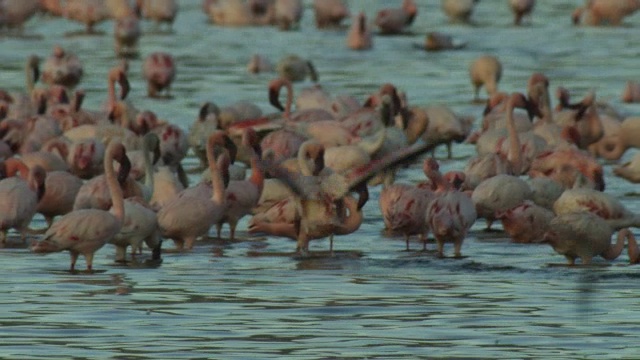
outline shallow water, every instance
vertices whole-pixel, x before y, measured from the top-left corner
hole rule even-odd
[[[67,253],[37,256],[15,241],[0,252],[3,276],[0,280],[0,357],[20,359],[57,358],[216,358],[220,359],[287,358],[415,359],[422,358],[637,358],[639,311],[635,286],[640,277],[637,268],[629,265],[626,252],[611,264],[601,261],[592,266],[571,268],[548,246],[512,244],[501,232],[484,233],[485,222],[479,219],[463,246],[464,259],[438,259],[430,252],[405,252],[403,239],[385,237],[377,203],[379,187],[373,187],[371,200],[365,207],[365,221],[357,233],[336,238],[337,256],[300,258],[275,254],[293,252],[295,243],[279,238],[251,238],[245,233],[246,218],[239,226],[242,241],[211,241],[199,244],[190,254],[166,253],[162,264],[114,265],[114,249],[108,245],[96,254],[94,274],[69,274]],[[284,33],[272,28],[222,28],[209,25],[200,10],[200,1],[184,0],[172,34],[156,33],[152,24],[145,23],[147,33],[140,42],[140,55],[167,49],[177,58],[178,74],[171,100],[146,99],[140,58],[131,61],[132,100],[139,109],[150,109],[187,130],[203,101],[212,100],[221,106],[242,99],[253,101],[269,112],[265,86],[274,74],[248,75],[244,68],[251,54],[259,52],[275,61],[289,52],[313,59],[324,87],[335,93],[353,94],[362,99],[384,82],[392,82],[405,91],[411,104],[424,105],[442,102],[459,112],[480,116],[482,105],[474,104],[466,68],[473,58],[484,53],[497,54],[505,65],[501,88],[507,91],[524,91],[529,73],[540,70],[549,76],[552,88],[565,85],[578,99],[590,88],[624,114],[639,114],[638,105],[620,104],[619,97],[626,79],[636,79],[640,20],[632,16],[622,28],[577,28],[570,25],[569,13],[583,1],[539,1],[530,26],[513,29],[506,1],[483,1],[476,7],[474,26],[447,23],[437,1],[420,1],[420,11],[410,35],[375,38],[373,51],[353,52],[346,49],[344,30],[316,31],[309,1],[300,31]],[[28,39],[3,38],[0,61],[4,89],[23,91],[22,63],[29,54],[47,55],[55,43],[78,52],[87,71],[81,85],[87,92],[86,107],[95,108],[104,102],[106,72],[117,62],[112,49],[111,22],[100,25],[104,36],[64,36],[82,28],[65,20],[38,17],[27,24]],[[464,50],[430,54],[414,48],[432,30],[447,32],[468,43]],[[635,186],[611,175],[611,163],[606,165],[607,191],[620,197],[629,209],[640,211]],[[461,143],[454,147],[454,160],[441,160],[443,170],[461,169],[475,148]],[[350,1],[352,12],[363,10],[372,18],[376,10],[395,1]],[[399,175],[404,182],[423,178],[417,165]],[[328,240],[312,241],[311,251],[327,250]],[[196,159],[188,158],[186,163],[193,168]],[[630,149],[622,160],[630,158],[634,151]]]

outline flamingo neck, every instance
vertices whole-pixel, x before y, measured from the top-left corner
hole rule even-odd
[[[222,174],[214,157],[214,147],[216,144],[216,135],[214,134],[209,139],[207,143],[207,157],[213,190],[211,199],[214,203],[221,204],[224,202],[225,196],[225,183]],[[228,159],[228,153],[224,152],[220,155],[220,162],[221,164],[226,161],[228,166],[229,157]]]
[[[251,178],[248,180],[258,188],[261,194],[264,184],[264,173],[260,167],[258,163],[258,159],[256,154],[254,154],[251,159]]]
[[[111,197],[112,207],[110,211],[120,222],[124,222],[124,205],[123,192],[117,178],[113,163],[114,159],[114,150],[117,143],[113,143],[106,155],[104,159],[104,166],[105,176]]]
[[[343,220],[342,224],[338,225],[334,232],[337,235],[344,235],[352,233],[358,230],[363,220],[363,215],[362,211],[357,209],[357,201],[351,196],[344,197],[344,201],[348,214]]]
[[[150,154],[153,150],[149,140],[145,136],[145,140],[143,146],[143,156],[145,171],[145,186],[151,191],[148,191],[152,194],[154,190],[154,168]]]
[[[6,165],[7,177],[14,177],[18,172],[21,178],[26,181],[28,180],[30,171],[28,167],[22,161],[15,159],[10,159],[5,162]]]
[[[285,119],[289,119],[290,117],[292,104],[293,102],[293,87],[291,83],[292,82],[287,81],[284,85],[285,85],[287,92],[287,99],[286,101],[284,115]]]
[[[635,237],[631,231],[627,230],[626,234],[625,234],[627,239],[628,245],[628,255],[630,263],[634,264],[639,262],[640,260],[640,248],[639,248],[636,240]],[[618,236],[621,236],[619,234],[623,231],[619,232]]]
[[[508,132],[509,140],[509,148],[507,158],[512,167],[513,174],[517,176],[521,174],[522,170],[521,149],[521,145],[518,133],[515,124],[513,116],[514,107],[513,100],[510,99],[507,104],[506,115],[506,124]]]

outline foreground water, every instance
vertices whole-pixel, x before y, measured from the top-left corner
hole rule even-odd
[[[638,267],[628,265],[626,253],[612,263],[599,262],[589,267],[568,268],[550,247],[513,244],[500,232],[484,233],[485,222],[478,221],[463,246],[464,259],[436,259],[431,252],[405,252],[403,240],[385,237],[376,199],[380,190],[377,186],[364,210],[366,219],[359,232],[336,239],[337,256],[300,258],[274,255],[293,251],[295,244],[286,239],[248,237],[244,220],[239,227],[243,241],[211,241],[199,243],[191,254],[166,253],[162,264],[114,265],[114,249],[108,245],[96,254],[94,274],[69,274],[67,253],[36,257],[17,241],[0,251],[2,275],[0,282],[0,357],[20,359],[55,358],[210,358],[229,359],[302,358],[307,359],[480,358],[637,358],[640,304],[637,300]],[[131,62],[132,100],[139,109],[151,109],[187,130],[203,101],[212,100],[222,106],[241,99],[255,101],[267,112],[266,83],[274,74],[248,75],[244,67],[252,53],[264,53],[274,61],[291,52],[314,60],[322,84],[331,92],[353,94],[362,99],[384,82],[393,82],[406,92],[410,103],[423,106],[441,101],[459,112],[480,116],[482,106],[470,103],[472,95],[466,67],[478,54],[491,53],[500,56],[505,68],[501,88],[508,91],[523,91],[530,72],[542,71],[552,79],[552,87],[565,86],[579,97],[591,88],[625,114],[640,114],[637,106],[620,104],[619,96],[626,79],[636,79],[640,20],[632,16],[622,28],[575,28],[570,25],[569,12],[583,1],[539,1],[531,26],[513,28],[505,1],[491,0],[478,3],[474,26],[449,24],[439,8],[439,1],[423,1],[411,34],[395,37],[376,37],[372,52],[351,52],[344,47],[345,31],[316,31],[308,6],[300,31],[285,33],[269,28],[228,29],[208,25],[197,0],[183,1],[173,34],[157,34],[150,23],[139,47],[142,55],[158,50],[168,50],[176,57],[179,69],[171,100],[147,100],[140,74],[141,59]],[[77,52],[87,67],[82,86],[87,92],[87,107],[99,107],[106,97],[105,82],[108,67],[115,64],[111,36],[111,23],[102,24],[103,36],[64,36],[81,28],[61,19],[37,18],[28,24],[26,31],[40,38],[3,38],[0,62],[4,89],[23,90],[22,61],[33,52],[45,57],[55,43]],[[464,50],[430,54],[413,48],[432,29],[447,32],[468,43]],[[611,164],[606,164],[607,191],[619,197],[628,208],[640,212],[635,186],[611,176]],[[454,148],[454,160],[442,160],[442,169],[461,169],[475,148],[461,143]],[[351,1],[352,12],[363,10],[372,18],[376,10],[395,1]],[[404,170],[401,181],[419,180],[423,177],[418,166]],[[327,250],[327,240],[313,242],[311,250]],[[196,160],[189,158],[186,165],[193,167]]]

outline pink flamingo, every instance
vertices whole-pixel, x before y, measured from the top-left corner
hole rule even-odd
[[[472,199],[475,204],[478,217],[486,218],[487,224],[487,229],[490,229],[493,222],[497,219],[496,214],[503,212],[521,204],[524,200],[531,199],[532,192],[528,184],[523,180],[516,176],[500,174],[483,181],[473,190]]]
[[[36,212],[37,203],[41,199],[45,189],[45,170],[38,166],[30,169],[19,160],[15,158],[10,158],[0,164],[4,169],[0,169],[0,173],[4,172],[8,177],[0,181],[0,242],[5,244],[8,230],[14,228],[20,232],[22,240],[24,241],[28,230],[28,226]],[[14,176],[19,172],[21,176]]]
[[[275,14],[275,22],[281,30],[290,30],[291,28],[298,27],[303,14],[303,7],[302,0],[275,0],[274,8]]]
[[[314,0],[313,5],[316,27],[319,28],[335,27],[339,26],[342,21],[350,15],[348,7],[344,0]]]
[[[344,196],[344,214],[338,213],[336,208],[322,205],[318,206],[311,206],[307,209],[314,212],[314,218],[318,218],[316,222],[306,230],[306,235],[307,240],[320,239],[329,236],[331,240],[330,245],[330,251],[333,251],[332,239],[334,235],[346,235],[355,232],[360,226],[363,220],[362,208],[358,206],[358,202],[353,196]],[[275,236],[281,236],[296,240],[299,238],[302,214],[292,197],[281,200],[265,211],[254,215],[249,223],[249,233],[264,233]]]
[[[152,259],[158,260],[160,256],[161,246],[161,240],[158,225],[156,212],[149,208],[145,202],[138,198],[124,199],[124,208],[125,214],[121,229],[109,242],[116,247],[115,262],[126,262],[126,251],[127,247],[131,246],[131,255],[134,259],[136,254],[141,248],[143,241],[153,250]]]
[[[633,233],[629,230],[625,228],[619,231],[619,236],[623,236],[627,239],[628,243],[628,255],[630,264],[638,264],[640,261],[640,249]]]
[[[640,83],[638,82],[629,80],[626,83],[621,96],[621,100],[626,103],[633,103],[640,102]]]
[[[373,45],[372,36],[369,26],[366,21],[366,15],[361,11],[355,18],[350,27],[347,37],[346,42],[348,47],[353,50],[366,50],[371,49]]]
[[[381,10],[376,15],[375,23],[383,34],[396,34],[401,33],[404,29],[412,24],[417,14],[417,6],[413,0],[403,0],[401,8],[389,8]]]
[[[134,13],[130,15],[116,18],[114,24],[114,31],[113,29],[115,51],[118,56],[128,56],[136,54],[137,50],[136,50],[139,39],[142,34],[140,26],[140,21]]]
[[[425,216],[426,210],[434,195],[431,190],[407,184],[399,183],[395,183],[383,188],[380,193],[379,200],[379,205],[385,225],[386,229],[391,232],[404,234],[406,243],[406,249],[409,250],[410,235],[419,235],[420,239],[423,243],[423,248],[426,249],[426,239],[429,229]]]
[[[175,0],[136,0],[136,4],[139,13],[141,13],[143,17],[154,21],[158,26],[163,23],[166,23],[170,30],[179,10],[178,2]]]
[[[51,226],[55,217],[66,214],[72,211],[75,199],[83,183],[80,178],[66,171],[51,171],[46,173],[45,187],[45,191],[43,196],[37,204],[36,211],[44,216],[47,223],[47,228]]]
[[[159,92],[166,90],[167,97],[169,95],[170,87],[173,82],[176,75],[176,67],[174,59],[170,54],[162,52],[156,52],[147,56],[143,64],[143,73],[147,83],[147,93],[149,97],[157,97]]]
[[[473,12],[475,4],[479,1],[477,0],[442,0],[442,9],[446,15],[450,18],[451,21],[458,22],[468,22]]]
[[[158,213],[158,222],[163,237],[172,239],[179,249],[191,249],[198,237],[207,235],[210,228],[222,219],[226,207],[225,186],[220,169],[228,164],[229,159],[227,154],[223,153],[217,166],[214,156],[215,146],[224,146],[224,139],[225,135],[223,131],[217,131],[211,134],[207,142],[207,154],[209,169],[211,173],[212,185],[211,197],[207,198],[202,196],[190,196],[186,189],[162,207]]]
[[[110,12],[106,5],[106,1],[102,0],[66,0],[65,4],[61,7],[63,16],[68,19],[83,23],[86,27],[86,34],[95,34],[95,25],[107,20],[110,16]]]
[[[278,61],[276,65],[276,70],[280,77],[285,78],[292,82],[304,81],[308,76],[312,82],[318,82],[318,74],[311,60],[304,59],[296,55],[287,55]]]
[[[536,204],[530,200],[526,200],[522,203],[515,207],[496,214],[496,218],[501,220],[504,231],[509,235],[513,242],[520,243],[542,243],[543,237],[549,226],[550,222],[556,215],[550,210]]]
[[[640,9],[640,1],[636,0],[590,0],[584,6],[576,8],[572,15],[573,23],[577,25],[581,23],[592,26],[607,25],[617,26],[621,25],[624,18],[631,15],[635,12]]]
[[[251,170],[251,177],[246,180],[241,180],[229,181],[225,192],[226,200],[226,209],[224,215],[217,224],[217,234],[219,239],[222,226],[225,223],[229,223],[230,229],[230,239],[234,241],[236,227],[239,220],[246,215],[250,214],[253,207],[257,205],[262,193],[264,184],[264,174],[258,163],[261,154],[261,150],[259,146],[259,139],[257,133],[250,128],[245,131],[242,144],[252,149]]]
[[[484,86],[490,97],[498,91],[498,85],[502,75],[502,65],[500,61],[497,57],[490,55],[482,55],[474,60],[469,67],[469,73],[472,84],[474,88],[474,101],[479,101],[479,89]]]
[[[454,256],[460,257],[462,244],[470,227],[475,223],[477,216],[474,204],[467,194],[454,190],[438,194],[429,205],[426,212],[426,217],[432,232],[436,240],[438,256],[443,257],[444,242],[454,242]]]
[[[619,219],[623,218],[628,219],[636,219],[640,220],[640,218],[630,211],[613,195],[597,190],[585,188],[566,189],[553,205],[553,211],[558,215],[582,211],[591,212],[605,219]]]
[[[92,264],[95,252],[115,237],[122,227],[125,213],[123,197],[112,161],[126,162],[126,151],[122,144],[115,141],[110,143],[104,160],[105,172],[113,206],[111,210],[87,209],[73,211],[63,216],[50,227],[40,241],[32,245],[31,250],[36,253],[48,253],[69,250],[71,257],[70,271],[74,271],[77,258],[81,253],[85,258],[88,272],[92,270]]]
[[[39,0],[4,0],[0,5],[0,14],[2,14],[0,21],[0,28],[5,26],[10,29],[17,28],[21,33],[25,23],[37,13],[41,10]]]
[[[266,56],[258,54],[253,54],[247,66],[247,72],[255,74],[259,73],[272,72],[274,71],[274,67],[270,60]]]
[[[521,25],[522,19],[526,16],[531,14],[535,6],[536,0],[509,0],[509,4],[510,8],[514,15],[514,25]]]
[[[52,55],[46,59],[42,67],[42,81],[47,84],[52,85],[56,84],[71,88],[75,87],[80,81],[83,75],[83,66],[77,56],[64,50],[61,46],[55,46]]]

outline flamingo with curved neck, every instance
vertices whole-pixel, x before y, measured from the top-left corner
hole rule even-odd
[[[206,236],[210,228],[222,219],[226,205],[225,184],[222,175],[222,168],[230,162],[226,151],[220,157],[219,164],[215,163],[214,152],[216,147],[225,145],[225,133],[221,131],[216,131],[209,136],[207,143],[207,158],[212,181],[212,190],[210,198],[189,195],[188,189],[184,190],[162,207],[158,213],[158,222],[163,237],[172,239],[176,244],[177,248],[181,250],[185,248],[191,249],[198,237]]]
[[[85,258],[88,272],[92,270],[92,265],[95,252],[101,248],[108,242],[113,239],[120,230],[124,221],[125,212],[123,194],[119,184],[113,163],[114,159],[119,162],[127,162],[126,151],[121,142],[113,141],[108,147],[104,161],[105,173],[113,205],[110,210],[88,209],[75,210],[63,216],[50,227],[40,241],[32,245],[31,250],[36,253],[45,253],[58,252],[66,250],[70,251],[71,261],[70,270],[74,272],[77,259],[81,253]]]

